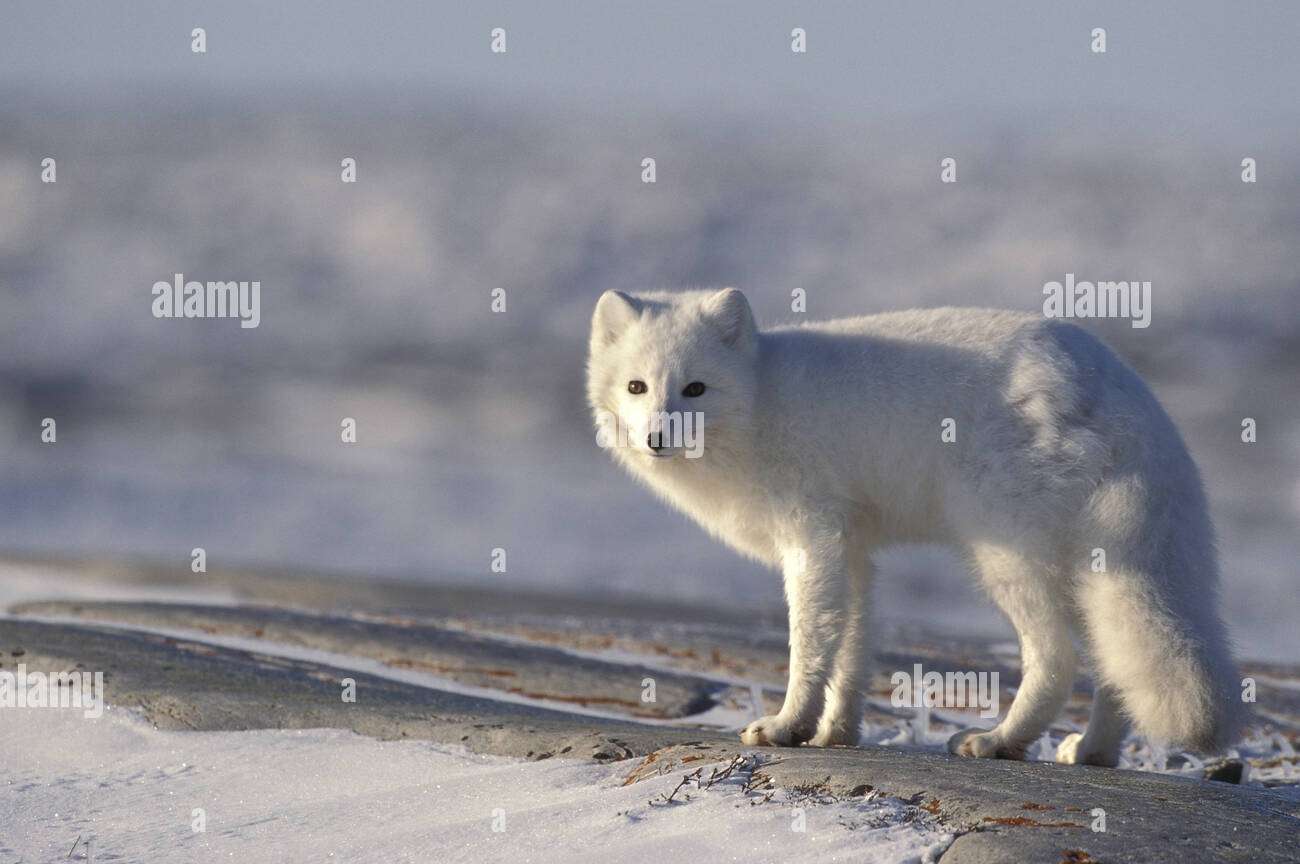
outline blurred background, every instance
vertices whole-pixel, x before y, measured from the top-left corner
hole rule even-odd
[[[767,324],[793,320],[791,290],[805,289],[810,319],[949,303],[1041,310],[1043,283],[1066,277],[1152,281],[1152,327],[1088,323],[1150,380],[1201,464],[1220,535],[1228,616],[1243,653],[1270,660],[1300,657],[1296,578],[1300,551],[1300,113],[1300,12],[1288,3],[1091,4],[1058,10],[1036,4],[672,3],[347,3],[288,0],[273,4],[180,2],[9,4],[0,34],[0,535],[0,554],[150,558],[188,571],[190,549],[205,546],[210,563],[672,599],[769,611],[781,608],[779,579],[728,552],[621,474],[596,446],[582,391],[590,309],[601,290],[736,284]],[[879,590],[882,613],[980,629],[1002,626],[948,554],[913,548],[888,554]],[[195,280],[260,280],[262,323],[153,319],[151,286],[178,273]],[[357,418],[358,444],[340,443],[341,418]],[[958,183],[939,183],[939,161],[957,159]],[[39,442],[43,417],[57,419],[57,445]],[[1258,443],[1241,443],[1241,418],[1257,419]],[[357,183],[340,183],[340,160],[357,159]],[[1107,28],[1107,53],[1089,51],[1093,27]],[[507,53],[489,51],[491,28],[507,30]],[[807,54],[790,52],[792,28],[807,30]],[[1242,158],[1257,159],[1258,183],[1241,182]],[[207,54],[191,53],[192,28],[206,28]],[[43,158],[57,159],[57,184],[40,182]],[[641,183],[643,157],[657,159],[657,183]],[[507,549],[507,572],[489,569],[495,547]],[[506,312],[490,311],[495,288],[506,290]]]

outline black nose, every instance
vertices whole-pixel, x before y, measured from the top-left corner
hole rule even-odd
[[[657,433],[651,432],[647,438],[647,444],[650,449],[656,452],[658,452],[664,449],[664,445],[662,443],[662,433]]]

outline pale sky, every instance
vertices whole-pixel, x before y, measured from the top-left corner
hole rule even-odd
[[[657,109],[693,107],[733,113],[793,111],[835,119],[943,112],[1011,114],[1103,109],[1195,115],[1203,125],[1285,126],[1300,116],[1300,6],[1293,2],[1043,3],[740,2],[573,0],[566,2],[342,2],[338,0],[70,2],[7,2],[0,20],[0,93],[6,87],[79,93],[103,87],[129,98],[141,86],[210,87],[225,92],[255,91],[266,94],[353,86],[455,92]],[[489,52],[489,31],[506,28],[509,52],[503,56]],[[808,54],[791,54],[789,33],[796,26],[808,31]],[[1107,54],[1095,55],[1088,49],[1092,27],[1107,28]],[[196,26],[207,29],[208,54],[191,54],[190,31]]]

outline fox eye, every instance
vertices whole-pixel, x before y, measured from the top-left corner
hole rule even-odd
[[[697,397],[703,394],[706,389],[705,384],[699,381],[695,381],[688,384],[682,392],[683,396],[688,397]]]
[[[629,393],[636,395],[644,394],[647,390],[645,382],[638,380],[631,380],[628,385],[628,389]]]

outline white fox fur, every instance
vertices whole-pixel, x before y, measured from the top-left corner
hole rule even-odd
[[[1217,603],[1217,567],[1212,528],[1198,472],[1174,425],[1138,376],[1099,341],[1074,325],[1016,312],[949,308],[911,311],[759,330],[741,291],[602,295],[591,329],[588,395],[598,419],[614,416],[629,430],[629,446],[612,448],[616,459],[653,490],[739,552],[783,571],[789,610],[789,686],[781,711],[751,723],[740,735],[746,744],[856,744],[868,678],[868,609],[873,551],[893,542],[944,542],[962,551],[1018,633],[1023,680],[1007,713],[994,729],[961,731],[948,746],[964,756],[1019,758],[1053,721],[1067,699],[1076,667],[1076,637],[1090,657],[1097,686],[1088,731],[1068,738],[1057,751],[1060,761],[1115,765],[1129,721],[1153,739],[1204,751],[1225,746],[1237,718],[1236,677]],[[702,411],[704,438],[701,458],[646,440],[652,412]],[[945,417],[955,421],[956,442],[940,440]],[[691,398],[681,392],[692,381],[705,384],[705,393]],[[1095,549],[1105,550],[1105,570],[1095,573]],[[629,381],[644,381],[645,393],[629,393]]]

